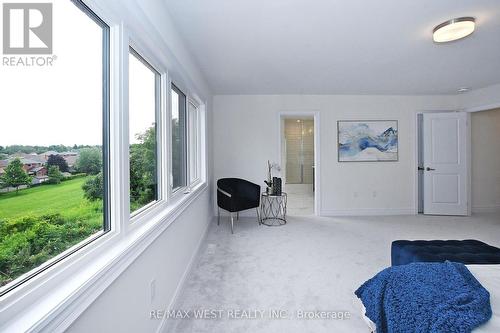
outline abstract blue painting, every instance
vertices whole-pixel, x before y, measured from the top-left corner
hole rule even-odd
[[[387,161],[398,161],[398,123],[396,120],[382,121],[338,121],[338,162]]]

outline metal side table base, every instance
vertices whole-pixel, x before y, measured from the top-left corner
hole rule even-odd
[[[283,192],[281,195],[271,195],[267,193],[261,193],[261,201],[260,212],[261,224],[268,226],[281,226],[286,224],[287,194]]]

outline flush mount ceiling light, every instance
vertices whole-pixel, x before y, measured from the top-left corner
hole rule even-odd
[[[433,31],[433,38],[434,42],[439,43],[454,41],[465,37],[473,33],[475,26],[475,18],[471,17],[460,17],[442,23],[436,26]]]

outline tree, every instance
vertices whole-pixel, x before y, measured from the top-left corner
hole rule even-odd
[[[60,153],[68,150],[68,147],[67,147],[63,145],[51,145],[48,147],[48,151],[49,150],[55,151]]]
[[[53,166],[49,166],[48,171],[48,182],[51,184],[59,184],[64,177],[63,175],[59,169],[59,167],[55,165],[51,165]]]
[[[60,172],[67,172],[69,171],[69,167],[66,161],[62,156],[58,155],[50,155],[47,161],[47,165],[50,171],[50,167],[52,166],[56,166]]]
[[[185,131],[183,122],[180,120],[183,118],[176,118],[172,120],[172,156],[172,185],[174,188],[179,187],[185,185],[185,179],[186,175],[185,168]]]
[[[12,161],[9,164],[5,169],[5,173],[0,178],[3,186],[8,187],[16,187],[16,193],[17,195],[20,185],[31,185],[32,178],[27,174],[23,168],[23,165],[19,158],[17,158]]]
[[[103,184],[103,178],[102,173],[96,174],[98,175],[88,177],[82,186],[82,188],[84,191],[84,197],[89,200],[91,201],[95,201],[103,198],[104,189]]]
[[[155,199],[157,182],[156,177],[156,133],[154,125],[142,133],[136,136],[139,142],[131,145],[130,148],[130,195],[132,204],[136,203],[140,205],[143,205]]]
[[[10,155],[17,153],[23,153],[28,154],[35,153],[40,154],[46,152],[50,150],[54,150],[58,152],[62,152],[71,150],[71,147],[61,145],[43,146],[15,145],[10,146],[6,146],[4,147],[0,146],[0,152],[5,154]]]
[[[102,151],[98,148],[86,148],[80,150],[79,157],[76,163],[76,167],[79,172],[86,173],[92,175],[96,175],[101,172],[102,166]]]

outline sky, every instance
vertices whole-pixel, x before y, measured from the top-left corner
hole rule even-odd
[[[172,120],[178,119],[179,117],[179,96],[176,91],[172,90],[171,91],[171,104]]]
[[[144,131],[155,123],[155,114],[156,110],[155,103],[155,93],[156,77],[154,72],[133,55],[129,53],[129,139],[130,143],[137,143],[137,139],[136,134],[145,132]]]
[[[68,0],[53,1],[53,54],[57,57],[52,67],[11,67],[0,65],[0,146],[6,146],[15,144],[44,146],[61,144],[71,146],[75,144],[82,145],[102,145],[102,29],[85,14]],[[130,85],[130,137],[134,139],[135,133],[142,132],[154,122],[154,73],[140,62],[130,61],[130,78],[134,80]]]

